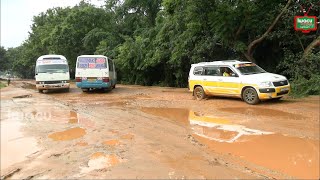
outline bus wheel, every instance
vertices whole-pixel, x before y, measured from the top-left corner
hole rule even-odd
[[[44,93],[42,92],[44,91],[39,89],[38,92],[40,93]]]

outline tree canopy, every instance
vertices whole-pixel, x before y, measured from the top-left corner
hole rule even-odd
[[[33,72],[35,61],[40,55],[49,54],[60,54],[66,56],[69,61],[70,68],[74,70],[77,56],[85,54],[100,54],[108,56],[116,62],[119,78],[122,83],[186,87],[190,65],[198,62],[233,59],[248,60],[256,63],[268,71],[283,74],[294,81],[301,79],[309,80],[313,78],[319,80],[320,48],[320,30],[306,34],[294,30],[294,16],[303,15],[302,7],[306,8],[311,7],[309,14],[320,18],[320,3],[316,0],[270,0],[266,1],[250,0],[106,0],[103,6],[97,7],[87,2],[82,1],[74,7],[50,9],[34,17],[32,27],[28,38],[21,46],[7,50],[0,48],[1,70],[10,69],[17,72],[23,77],[33,77]],[[308,73],[302,73],[305,69]]]

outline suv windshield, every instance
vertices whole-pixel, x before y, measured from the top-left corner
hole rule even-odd
[[[266,73],[266,71],[261,68],[260,67],[253,63],[246,63],[242,64],[236,64],[233,66],[239,70],[241,74],[245,75],[256,74],[262,73]]]
[[[51,64],[49,65],[39,65],[37,68],[37,72],[40,73],[65,73],[69,71],[68,65],[64,64]]]

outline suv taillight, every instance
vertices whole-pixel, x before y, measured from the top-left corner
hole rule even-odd
[[[103,82],[109,82],[109,77],[104,77],[102,78]]]
[[[80,77],[76,77],[75,81],[76,79],[76,82],[82,82],[82,78]]]

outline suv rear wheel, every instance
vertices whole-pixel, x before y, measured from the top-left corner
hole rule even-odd
[[[251,87],[247,88],[243,91],[242,97],[245,102],[252,105],[257,104],[261,101],[260,100],[257,93],[255,89]]]
[[[204,91],[202,87],[201,86],[197,86],[194,90],[194,95],[197,100],[201,100],[205,98],[206,96]]]

